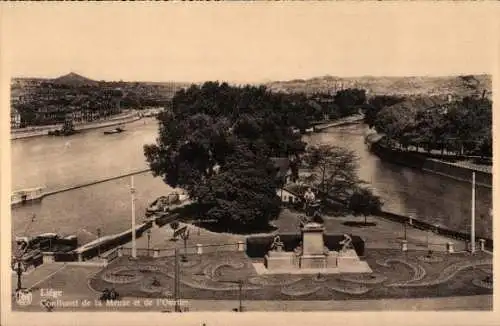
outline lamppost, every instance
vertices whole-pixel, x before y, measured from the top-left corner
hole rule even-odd
[[[182,261],[185,262],[187,261],[187,241],[189,238],[190,234],[190,230],[186,228],[186,230],[182,233],[180,235],[181,238],[184,242],[184,253],[182,256]]]
[[[27,266],[25,262],[24,262],[22,258],[25,252],[24,250],[22,253],[14,256],[12,260],[11,266],[14,271],[16,272],[17,276],[17,285],[16,292],[21,290],[22,288],[22,274],[27,270]]]
[[[12,258],[11,265],[12,269],[16,272],[17,276],[17,287],[16,292],[22,290],[22,274],[27,270],[28,266],[26,262],[24,262],[23,257],[29,249],[29,238],[24,246],[20,245],[21,246],[13,256]],[[25,229],[25,234],[26,234],[31,225],[34,221],[37,215],[33,214],[30,221],[27,225]]]
[[[408,223],[409,222],[405,221],[401,224],[403,224],[404,240],[407,240],[407,227]]]
[[[239,312],[242,312],[242,307],[243,309],[242,302],[242,293],[243,281],[241,280],[238,281],[239,295]]]
[[[101,252],[100,246],[101,230],[100,228],[97,228],[97,233],[98,241],[97,246],[98,254],[98,258],[101,258],[101,254],[100,250]]]
[[[148,257],[150,254],[150,245],[151,235],[151,231],[149,228],[146,233],[147,235],[147,239],[148,239],[147,243]]]

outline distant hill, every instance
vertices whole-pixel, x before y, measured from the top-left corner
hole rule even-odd
[[[76,86],[90,85],[94,85],[98,84],[98,82],[94,80],[85,77],[72,72],[70,73],[51,80],[52,83],[61,85]]]
[[[318,77],[305,80],[278,81],[267,83],[267,87],[273,91],[315,93],[313,92],[331,93],[340,88],[352,88],[356,87],[369,90],[369,95],[385,95],[390,94],[440,96],[438,95],[453,94],[459,96],[464,96],[476,94],[482,94],[483,90],[486,90],[486,95],[491,97],[492,87],[492,80],[491,75],[468,75],[464,76],[432,77],[371,77],[373,76],[346,78],[331,76]]]

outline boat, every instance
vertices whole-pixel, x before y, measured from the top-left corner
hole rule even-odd
[[[183,206],[189,202],[189,198],[187,194],[183,193],[174,192],[165,196],[161,196],[151,203],[146,210],[146,218],[156,214],[168,212],[173,208],[177,208]]]
[[[75,129],[72,121],[70,120],[69,120],[65,122],[62,128],[54,131],[49,131],[48,134],[50,136],[69,136],[78,133],[77,129],[76,131]]]
[[[115,128],[111,130],[104,131],[104,133],[105,135],[121,133],[122,132],[126,130],[122,129],[124,128],[118,127],[116,128]]]
[[[38,201],[42,199],[44,196],[43,187],[38,187],[34,188],[26,189],[15,191],[11,196],[11,206],[14,206],[26,204],[28,202]]]

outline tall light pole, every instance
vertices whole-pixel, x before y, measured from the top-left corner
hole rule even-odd
[[[476,181],[475,177],[475,173],[473,170],[472,175],[472,188],[471,209],[471,253],[475,253],[475,185]]]
[[[134,178],[132,175],[131,178],[130,190],[131,196],[131,201],[132,227],[132,258],[136,258],[137,257],[136,250],[136,240],[135,211],[135,193],[134,182]]]
[[[243,281],[241,280],[238,281],[239,295],[239,312],[242,312],[242,307],[243,309],[242,302],[242,293]]]
[[[98,253],[98,258],[102,257],[101,256],[100,249],[101,251],[100,247],[101,229],[99,228],[97,228],[97,233],[98,241],[97,245]]]
[[[148,253],[148,257],[150,254],[150,245],[151,235],[151,231],[149,228],[147,231],[147,236],[148,242],[147,247],[148,251],[147,251]]]
[[[180,282],[179,278],[180,274],[179,253],[179,251],[177,247],[175,250],[175,255],[174,280],[174,296],[175,312],[180,312],[179,297],[179,292]]]

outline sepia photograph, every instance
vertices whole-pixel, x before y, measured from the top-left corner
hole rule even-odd
[[[2,169],[2,200],[11,207],[2,208],[2,252],[3,258],[2,279],[8,278],[9,314],[51,313],[92,313],[105,312],[163,313],[224,312],[232,314],[260,312],[467,311],[493,312],[493,116],[495,55],[493,39],[498,27],[491,15],[481,20],[480,10],[451,8],[446,19],[436,13],[404,18],[385,6],[347,8],[314,4],[295,6],[184,6],[178,5],[144,6],[44,4],[40,5],[2,4],[2,80],[6,82],[2,107],[2,120],[9,121],[2,135],[2,154],[8,155],[9,170]]]

